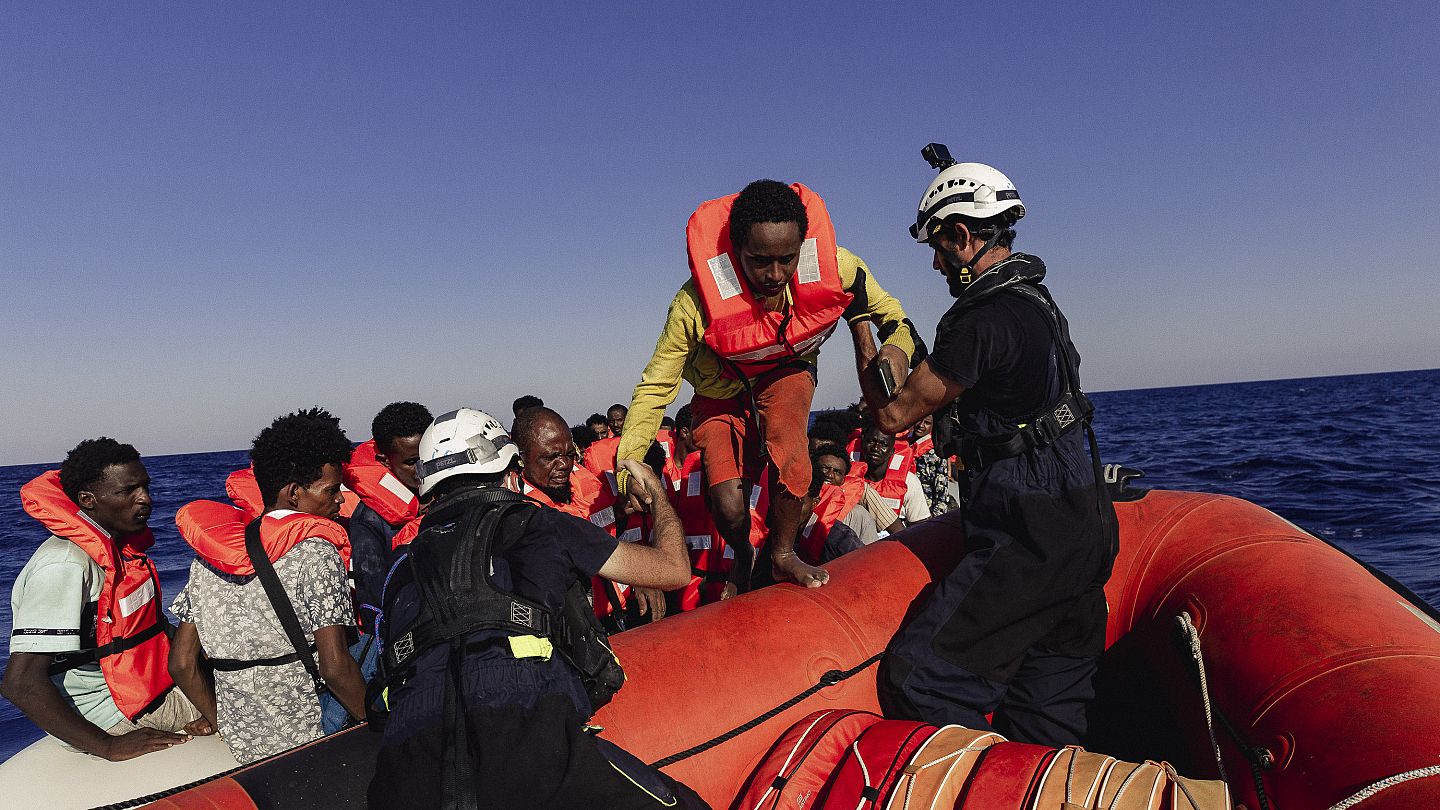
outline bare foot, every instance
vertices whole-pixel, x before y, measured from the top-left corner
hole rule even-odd
[[[809,565],[792,552],[784,555],[775,555],[772,560],[772,570],[776,580],[793,582],[807,588],[818,588],[828,582],[829,574],[825,569]]]

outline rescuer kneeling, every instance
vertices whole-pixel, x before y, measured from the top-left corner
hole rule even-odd
[[[586,585],[594,575],[636,586],[675,589],[689,582],[690,568],[678,520],[656,475],[643,465],[627,460],[630,504],[654,513],[653,546],[623,543],[583,518],[548,508],[514,492],[518,449],[497,421],[480,410],[462,409],[439,416],[423,434],[419,449],[420,494],[428,504],[418,535],[395,564],[385,592],[380,631],[386,644],[380,665],[389,715],[369,797],[370,807],[577,807],[638,808],[706,806],[695,794],[597,735],[585,722],[623,684],[624,676],[586,600]]]

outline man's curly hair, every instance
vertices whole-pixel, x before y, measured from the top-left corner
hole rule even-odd
[[[798,224],[802,238],[808,229],[808,218],[804,205],[796,191],[786,184],[770,179],[761,179],[750,183],[740,193],[732,205],[729,223],[729,233],[732,244],[738,250],[743,248],[753,224],[794,222]]]
[[[343,465],[349,461],[352,451],[351,443],[339,425],[339,419],[320,407],[282,415],[256,436],[250,454],[256,479],[266,506],[273,506],[282,488],[292,482],[306,488],[320,478],[326,464]]]
[[[372,421],[371,432],[378,452],[388,454],[392,452],[392,442],[396,439],[422,435],[432,422],[432,415],[426,407],[417,403],[403,401],[389,404],[382,409]]]
[[[845,464],[845,472],[848,474],[851,465],[851,461],[845,449],[842,445],[834,443],[826,443],[818,446],[809,453],[812,465],[812,483],[809,493],[810,497],[817,497],[821,491],[824,481],[819,472],[819,460],[826,455],[840,459]]]
[[[105,469],[110,466],[127,464],[141,459],[138,451],[131,445],[121,443],[108,437],[83,440],[68,453],[60,468],[60,481],[63,492],[73,501],[78,502],[78,493],[91,487],[103,478]]]

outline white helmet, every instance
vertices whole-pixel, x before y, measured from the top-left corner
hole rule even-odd
[[[978,163],[958,163],[943,167],[938,176],[930,183],[920,201],[915,224],[910,227],[910,234],[918,242],[926,244],[940,222],[953,215],[963,215],[972,219],[986,220],[1011,212],[1003,224],[1007,227],[1024,216],[1025,210],[1013,183],[1002,173],[990,166]]]
[[[419,461],[415,467],[420,480],[419,494],[424,496],[438,483],[453,476],[471,474],[499,474],[505,472],[519,451],[499,421],[485,412],[469,408],[462,408],[436,417],[422,435],[419,446]]]

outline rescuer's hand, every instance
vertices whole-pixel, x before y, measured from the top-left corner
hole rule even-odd
[[[625,497],[627,510],[633,513],[651,511],[655,498],[664,496],[661,483],[653,470],[643,463],[632,459],[626,459],[619,462],[619,467],[627,473],[625,482],[620,494]]]
[[[894,345],[882,345],[874,358],[870,362],[868,372],[879,378],[878,365],[883,360],[888,360],[890,370],[894,379],[894,386],[892,394],[897,393],[902,389],[909,374],[909,366],[908,359],[903,351]]]

